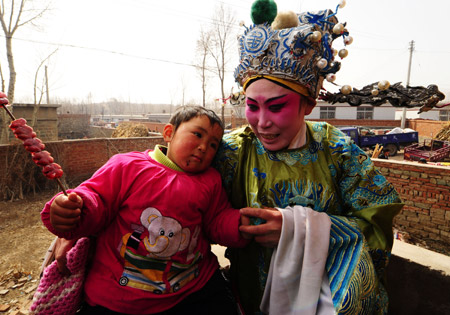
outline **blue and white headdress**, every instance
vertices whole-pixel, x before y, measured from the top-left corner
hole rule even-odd
[[[266,76],[283,80],[304,87],[304,94],[313,98],[318,97],[324,78],[333,83],[335,74],[340,68],[340,62],[334,59],[338,52],[332,48],[332,42],[339,37],[344,38],[344,44],[350,44],[352,40],[344,24],[339,23],[336,17],[337,9],[345,5],[344,1],[337,6],[335,12],[328,10],[296,14],[292,12],[276,14],[276,4],[271,0],[257,0],[252,7],[252,19],[255,24],[247,28],[244,34],[239,37],[239,45],[240,63],[234,72],[235,80],[243,87],[255,77]],[[347,56],[347,49],[339,50],[339,55],[342,59]]]

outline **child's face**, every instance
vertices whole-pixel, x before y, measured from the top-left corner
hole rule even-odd
[[[211,125],[209,118],[206,116],[198,116],[188,121],[181,124],[175,132],[174,126],[170,124],[166,125],[163,133],[164,139],[168,144],[168,148],[167,155],[169,159],[175,163],[186,172],[195,173],[201,172],[207,169],[210,165],[218,149],[223,133],[223,129],[217,124]]]

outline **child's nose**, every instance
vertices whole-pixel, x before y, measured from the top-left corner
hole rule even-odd
[[[206,150],[206,146],[207,146],[206,142],[200,142],[199,146],[198,147],[200,151],[205,152]]]

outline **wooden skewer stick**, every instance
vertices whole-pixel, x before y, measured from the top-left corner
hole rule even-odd
[[[67,196],[68,195],[66,190],[64,186],[60,180],[61,179],[57,178],[55,179],[58,185],[61,189],[64,194],[65,195]]]
[[[15,120],[15,118],[13,114],[11,112],[6,106],[8,104],[1,104],[6,111],[9,116],[10,116],[12,120]]]
[[[58,185],[61,189],[63,193],[67,196],[68,195],[64,186],[60,180],[61,179],[57,178],[55,179]],[[11,112],[6,106],[8,104],[1,104],[6,111],[7,113],[13,121],[17,119],[15,117]]]

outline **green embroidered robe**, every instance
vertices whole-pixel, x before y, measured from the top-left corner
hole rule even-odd
[[[223,142],[216,158],[215,166],[222,174],[224,186],[235,208],[250,207],[276,207],[283,208],[294,205],[306,206],[320,212],[326,212],[330,217],[332,222],[329,252],[326,266],[329,278],[333,301],[337,314],[382,314],[387,312],[387,295],[383,285],[384,270],[388,262],[393,242],[392,227],[392,219],[401,209],[403,205],[395,189],[375,167],[368,156],[338,129],[325,123],[307,122],[307,142],[302,148],[272,152],[265,149],[249,127],[240,129],[224,136]],[[257,314],[264,289],[272,251],[253,242],[244,249],[227,249],[227,255],[231,262],[231,277],[238,294],[240,302],[247,314]]]

